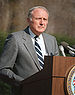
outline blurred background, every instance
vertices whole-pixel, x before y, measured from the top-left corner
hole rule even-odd
[[[29,9],[30,8],[34,6],[40,5],[46,7],[49,11],[50,15],[49,20],[49,22],[46,33],[48,33],[55,36],[57,40],[59,46],[62,41],[65,41],[71,45],[75,45],[75,0],[0,0],[0,53],[1,53],[4,43],[4,42],[6,38],[9,33],[17,31],[24,30],[28,24],[26,18],[27,18],[27,14]],[[11,95],[9,94],[10,90],[9,92],[10,87],[7,84],[3,84],[1,81],[0,86],[0,95]]]
[[[27,15],[29,8],[33,7],[34,6],[40,5],[44,6],[48,9],[50,14],[49,20],[48,31],[46,32],[53,34],[55,33],[68,35],[70,37],[74,37],[75,35],[75,0],[0,0],[0,30],[3,31],[10,32],[16,30],[14,31],[23,30],[27,25],[27,20],[26,22]]]

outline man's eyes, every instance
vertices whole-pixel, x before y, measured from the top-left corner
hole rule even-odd
[[[34,18],[37,20],[41,20],[42,18]],[[44,20],[48,20],[45,18],[42,19]]]
[[[47,20],[45,17],[43,20]]]

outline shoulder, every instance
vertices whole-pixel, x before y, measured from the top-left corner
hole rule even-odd
[[[19,31],[11,33],[7,36],[13,37],[17,37],[15,38],[20,37],[24,34],[24,32],[26,31]]]
[[[16,31],[18,32],[14,32],[9,35],[18,36],[24,35],[22,34],[26,31]]]
[[[7,37],[5,41],[8,41],[6,42],[11,41],[16,41],[22,38],[23,32],[25,31],[18,31],[16,32],[10,33]]]
[[[49,44],[49,43],[53,44],[57,44],[57,41],[55,36],[45,33],[43,33],[43,37],[45,41],[45,42]]]
[[[51,39],[49,40],[54,39],[56,40],[56,38],[52,35],[45,33],[43,33],[43,37],[47,38],[45,39]]]

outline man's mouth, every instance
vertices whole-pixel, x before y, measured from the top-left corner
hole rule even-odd
[[[39,28],[45,28],[45,26],[39,26]]]

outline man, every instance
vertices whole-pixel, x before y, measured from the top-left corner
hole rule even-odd
[[[46,55],[50,55],[51,57],[51,54],[57,56],[59,55],[57,43],[55,37],[52,36],[48,34],[44,33],[43,33],[46,29],[47,27],[49,14],[46,8],[41,6],[37,6],[32,8],[29,11],[27,20],[29,24],[29,25],[24,31],[20,31],[12,33],[8,36],[5,42],[4,48],[2,54],[0,58],[0,73],[9,77],[9,78],[13,78],[18,81],[21,81],[29,77],[38,72],[42,69],[43,69],[43,66],[41,69],[40,63],[39,65],[38,57],[36,53],[35,46],[34,47],[35,43],[35,36],[37,36],[37,38],[39,45],[40,45],[43,58],[44,61],[44,56]]]

